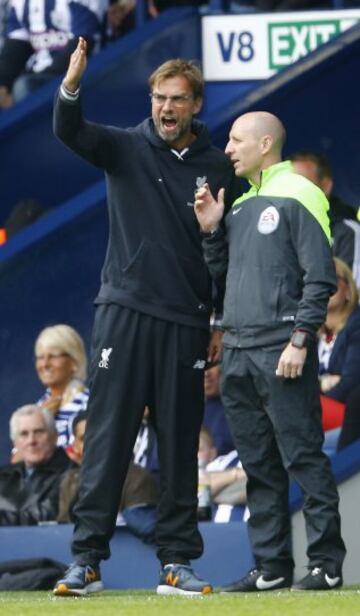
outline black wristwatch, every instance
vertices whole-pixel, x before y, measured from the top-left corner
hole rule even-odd
[[[300,330],[294,330],[291,337],[290,341],[293,346],[297,348],[301,349],[307,346],[308,337],[308,333],[306,331]]]

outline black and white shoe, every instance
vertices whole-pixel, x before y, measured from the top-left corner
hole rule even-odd
[[[255,568],[250,570],[243,578],[230,584],[219,588],[220,592],[256,592],[269,591],[287,588],[290,588],[292,583],[292,575],[283,576],[272,573],[269,573]]]
[[[292,586],[291,590],[298,591],[304,591],[311,590],[315,591],[322,590],[332,590],[341,587],[343,582],[341,575],[331,576],[326,572],[324,568],[320,567],[313,567],[306,576]]]

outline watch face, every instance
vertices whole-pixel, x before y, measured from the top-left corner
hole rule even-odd
[[[302,348],[305,346],[306,342],[307,335],[306,332],[299,331],[295,331],[291,337],[291,341],[292,345],[298,348]]]

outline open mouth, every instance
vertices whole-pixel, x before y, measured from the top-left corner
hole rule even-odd
[[[167,131],[172,131],[176,129],[177,127],[177,121],[175,118],[171,117],[164,117],[161,119],[162,127]]]

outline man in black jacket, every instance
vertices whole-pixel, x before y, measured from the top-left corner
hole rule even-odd
[[[40,522],[56,520],[58,513],[58,501],[59,485],[62,475],[69,467],[71,463],[63,448],[56,448],[57,434],[53,416],[45,410],[35,405],[27,405],[20,408],[13,413],[10,422],[11,438],[17,450],[17,454],[22,461],[4,466],[0,469],[0,525],[34,525]]]
[[[110,228],[108,248],[104,265],[93,334],[93,366],[79,501],[75,509],[76,524],[72,549],[76,561],[54,589],[55,595],[82,594],[101,589],[99,560],[109,558],[109,541],[113,533],[122,487],[146,405],[157,430],[161,491],[157,520],[156,538],[161,569],[157,592],[161,594],[202,594],[210,592],[212,586],[196,577],[189,561],[202,555],[203,544],[197,525],[197,449],[203,410],[203,373],[207,357],[209,318],[212,307],[210,278],[202,255],[200,231],[194,213],[194,191],[208,181],[215,192],[233,179],[231,166],[223,153],[211,145],[206,127],[192,118],[202,106],[203,80],[200,71],[193,63],[182,60],[171,60],[160,66],[149,79],[153,115],[134,128],[122,129],[89,123],[82,118],[79,97],[80,81],[86,67],[86,42],[80,38],[56,101],[54,119],[55,134],[69,147],[88,161],[104,170],[106,174]]]

